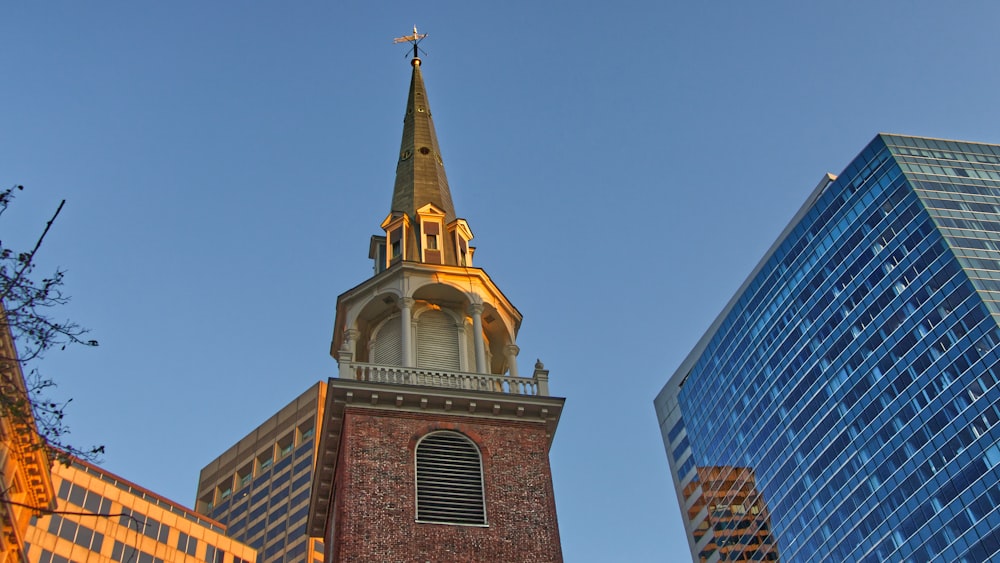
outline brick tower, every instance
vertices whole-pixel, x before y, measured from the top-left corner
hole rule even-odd
[[[339,377],[329,381],[310,504],[308,534],[325,539],[326,561],[458,561],[553,562],[562,560],[548,453],[565,399],[548,396],[548,373],[538,361],[531,377],[518,376],[516,336],[523,317],[483,270],[473,266],[472,232],[466,220],[456,217],[421,72],[421,62],[415,51],[391,209],[370,245],[375,275],[339,296],[331,352],[339,364]],[[410,41],[420,40],[415,29]]]

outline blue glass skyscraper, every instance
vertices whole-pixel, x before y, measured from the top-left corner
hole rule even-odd
[[[868,561],[986,561],[1000,553],[1000,312],[1000,146],[880,134],[838,175],[822,182],[654,401],[694,560]]]

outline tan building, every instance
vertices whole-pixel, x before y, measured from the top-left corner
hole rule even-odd
[[[50,462],[36,429],[35,422],[27,402],[28,394],[9,329],[5,324],[0,330],[0,391],[3,401],[0,410],[0,488],[0,555],[0,563],[19,563],[24,561],[24,541],[31,517],[37,510],[54,508],[54,493],[49,471]]]
[[[111,473],[83,461],[75,461],[70,465],[56,464],[51,468],[58,499],[55,514],[34,518],[26,536],[27,544],[25,554],[31,563],[92,563],[119,562],[142,563],[254,563],[258,553],[246,545],[229,538],[223,525]]]
[[[227,525],[229,536],[257,549],[260,554],[259,562],[322,563],[323,542],[308,538],[306,527],[316,446],[315,437],[322,417],[327,387],[325,383],[318,382],[205,467],[200,474],[196,510]]]

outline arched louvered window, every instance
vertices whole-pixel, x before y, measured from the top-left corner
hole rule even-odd
[[[486,525],[485,504],[483,481],[482,460],[478,447],[467,437],[456,432],[442,431],[429,434],[420,440],[416,448],[416,480],[417,520],[422,522],[469,525]]]
[[[460,371],[459,341],[455,321],[445,312],[438,310],[430,310],[422,313],[419,317],[417,327],[417,366],[421,368]]]
[[[376,364],[381,365],[398,366],[402,365],[402,343],[400,317],[397,316],[392,318],[387,319],[377,330],[370,355],[370,362]]]

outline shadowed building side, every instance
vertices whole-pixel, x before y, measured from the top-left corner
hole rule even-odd
[[[317,382],[204,467],[200,473],[196,507],[198,511],[226,525],[230,536],[258,550],[260,554],[259,563],[291,561],[309,563],[322,563],[323,543],[306,535],[306,521],[315,460],[317,428],[323,416],[327,385],[323,382]]]

